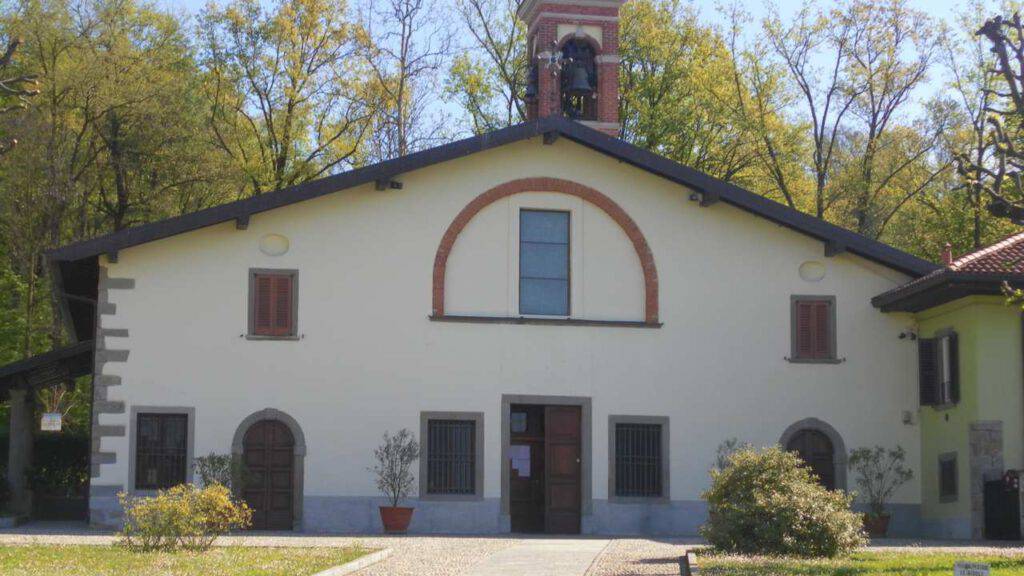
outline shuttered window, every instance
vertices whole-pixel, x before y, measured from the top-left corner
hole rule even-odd
[[[946,405],[958,403],[960,398],[958,335],[954,332],[947,332],[932,338],[922,338],[918,340],[919,366],[919,392],[921,405]]]
[[[663,497],[663,468],[666,464],[663,460],[662,441],[662,426],[658,424],[626,423],[616,423],[614,433],[615,465],[615,482],[614,489],[616,497]]]
[[[185,482],[187,469],[188,414],[146,413],[139,413],[136,420],[135,471],[135,489],[148,490],[166,489]]]
[[[250,335],[268,337],[291,337],[296,335],[296,278],[297,274],[293,271],[273,271],[262,270],[251,272],[250,283]]]
[[[427,424],[426,454],[427,464],[427,493],[435,495],[471,495],[475,493],[476,457],[476,422],[469,420],[431,419]]]
[[[570,316],[569,294],[570,248],[569,237],[569,211],[521,210],[520,215],[519,272],[519,312],[523,315],[539,315]]]
[[[832,297],[794,297],[792,304],[792,359],[799,360],[832,360],[836,358],[835,343],[835,303]]]

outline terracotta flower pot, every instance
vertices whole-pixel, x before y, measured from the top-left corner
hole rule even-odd
[[[888,530],[890,519],[890,515],[885,513],[877,515],[868,513],[863,515],[863,522],[865,530],[869,536],[876,538],[885,537]]]
[[[385,533],[401,534],[406,532],[410,523],[413,514],[414,508],[410,507],[402,507],[380,506],[379,510]]]

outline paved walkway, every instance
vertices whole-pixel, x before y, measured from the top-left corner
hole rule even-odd
[[[464,572],[464,576],[585,576],[599,556],[610,543],[609,539],[537,539],[523,540],[510,547],[492,554]]]

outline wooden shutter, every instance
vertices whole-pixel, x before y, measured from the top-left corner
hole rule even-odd
[[[947,335],[948,341],[949,359],[948,363],[950,372],[949,376],[950,382],[950,396],[949,401],[957,404],[960,400],[960,387],[958,343],[958,338],[956,332]]]
[[[919,368],[919,388],[920,404],[923,406],[936,404],[938,400],[939,387],[938,344],[936,339],[920,338],[918,342]]]
[[[290,274],[254,274],[253,289],[253,331],[254,335],[277,336],[287,336],[294,335],[294,293],[293,282],[294,276]]]
[[[833,341],[832,301],[820,299],[805,299],[795,301],[795,339],[794,354],[797,359],[827,359],[834,357]]]

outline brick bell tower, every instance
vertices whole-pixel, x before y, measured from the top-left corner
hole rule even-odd
[[[529,63],[526,96],[528,121],[554,115],[562,115],[616,137],[619,133],[618,104],[618,65],[619,9],[626,0],[521,0],[516,15],[526,23]]]

